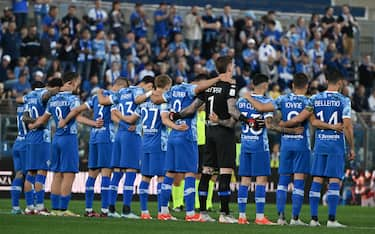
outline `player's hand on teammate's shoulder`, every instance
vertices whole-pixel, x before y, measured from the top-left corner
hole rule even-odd
[[[177,125],[177,129],[175,130],[182,131],[186,131],[190,128],[189,127],[187,124],[183,123],[184,124]]]
[[[219,76],[218,76],[220,80],[220,81],[229,83],[234,84],[235,84],[235,80],[232,77],[232,73],[227,72],[225,73],[219,74]]]
[[[104,124],[104,120],[102,118],[98,118],[97,120],[96,118],[96,122],[95,127],[98,128],[102,128]]]
[[[209,115],[209,120],[213,122],[214,123],[219,123],[219,118],[217,114],[213,112]]]
[[[136,129],[136,125],[130,125],[128,128],[129,133],[130,132],[134,132]]]

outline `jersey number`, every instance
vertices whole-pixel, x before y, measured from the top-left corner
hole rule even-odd
[[[55,115],[56,115],[58,120],[59,120],[63,119],[62,112],[62,111],[60,107],[56,107],[55,111]]]
[[[121,102],[119,105],[119,109],[122,114],[123,115],[128,114],[126,115],[131,115],[133,113],[132,108],[133,102],[129,101],[127,103],[126,101],[124,105]],[[125,111],[126,108],[126,113]],[[123,106],[125,105],[125,107]]]
[[[328,124],[337,124],[338,122],[338,113],[336,110],[335,113],[334,111],[328,121]],[[324,122],[325,122],[324,118],[323,111],[321,111],[316,114],[319,119]]]
[[[209,114],[210,116],[213,112],[214,100],[214,96],[210,96],[209,98],[208,96],[209,106]]]
[[[158,109],[157,108],[153,108],[145,109],[147,108],[142,108],[141,111],[143,114],[143,116],[142,125],[145,126],[145,124],[149,117],[151,117],[151,124],[149,129],[154,129],[155,127],[156,122],[157,118]]]
[[[244,128],[243,133],[247,134],[249,131],[254,135],[260,135],[262,133],[263,129],[261,129],[257,131],[253,130],[255,129],[250,128],[250,127],[247,123],[245,126],[245,130]],[[251,116],[250,114],[251,118],[259,118],[260,116],[260,114],[251,114]],[[245,116],[247,116],[248,113],[246,112],[240,112]]]
[[[174,112],[180,112],[181,111],[182,103],[181,105],[181,100],[178,100],[178,99],[174,101],[173,106],[174,107],[172,107]]]

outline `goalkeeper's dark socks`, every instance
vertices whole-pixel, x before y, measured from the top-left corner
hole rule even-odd
[[[230,190],[230,186],[231,174],[221,174],[219,177],[219,190],[218,194],[220,198],[221,204],[221,212],[225,213],[227,216],[229,213],[229,204],[231,192]]]
[[[333,222],[334,221],[336,220],[336,217],[333,215],[329,215],[328,220]]]
[[[198,188],[199,197],[200,207],[200,212],[205,211],[207,210],[206,206],[208,193],[209,182],[211,178],[211,175],[207,174],[202,174],[200,182]]]

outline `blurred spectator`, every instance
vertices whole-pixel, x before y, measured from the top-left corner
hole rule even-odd
[[[309,28],[310,32],[310,37],[312,34],[313,36],[315,32],[319,32],[321,30],[320,23],[320,18],[319,14],[315,13],[313,13],[310,20]]]
[[[101,0],[95,0],[95,7],[89,10],[88,15],[89,19],[91,20],[90,25],[90,29],[93,34],[94,34],[98,31],[104,30],[104,25],[108,18],[106,11],[104,11],[101,7]]]
[[[192,48],[201,47],[202,33],[202,29],[203,23],[200,15],[199,14],[199,10],[197,6],[192,6],[191,11],[190,13],[185,16],[184,21],[184,30],[185,38],[190,52],[194,49]]]
[[[149,26],[148,20],[143,7],[143,4],[139,3],[136,3],[135,5],[135,9],[130,16],[130,20],[131,28],[132,32],[135,34],[136,38],[143,37],[147,36],[148,28],[147,30],[148,24]]]
[[[168,38],[169,30],[168,28],[169,24],[168,19],[169,21],[168,7],[167,3],[163,2],[161,2],[158,9],[154,12],[154,35],[156,40],[157,40],[162,37],[164,37]]]
[[[352,108],[357,112],[363,112],[369,110],[367,97],[365,95],[365,87],[362,85],[358,85],[360,86],[357,86],[353,95],[352,102]]]
[[[8,27],[10,22],[16,22],[15,16],[14,15],[12,11],[9,7],[5,7],[3,11],[4,14],[2,18],[1,16],[1,21],[3,28],[3,30],[6,30]]]
[[[181,33],[176,33],[173,42],[170,43],[168,49],[170,54],[171,54],[175,53],[177,49],[183,49],[184,51],[184,55],[188,56],[190,54],[187,46],[183,40],[183,37]]]
[[[369,96],[368,101],[369,109],[371,112],[375,112],[375,90],[373,90],[371,95]]]
[[[202,49],[203,47],[202,53],[203,57],[207,59],[211,57],[212,54],[215,50],[218,40],[219,33],[221,26],[220,19],[218,18],[213,14],[212,7],[209,3],[205,7],[205,12],[206,14],[202,17],[203,25],[203,30]]]
[[[71,5],[68,7],[68,11],[67,15],[62,18],[62,22],[65,26],[69,28],[69,36],[73,38],[76,37],[77,37],[77,32],[79,31],[80,25],[79,27],[80,21],[76,15],[76,7],[75,5]]]
[[[47,74],[48,67],[47,65],[47,61],[46,57],[43,56],[39,57],[39,58],[36,66],[33,66],[32,73],[32,78],[30,83],[32,83],[36,80],[44,82],[46,77],[45,78],[45,74]]]
[[[279,32],[276,28],[276,23],[274,20],[270,20],[267,22],[267,26],[264,32],[264,37],[268,37],[269,38],[272,45],[273,46],[276,48],[279,44],[280,46],[280,41],[282,34],[280,30]]]
[[[54,76],[58,73],[61,73],[61,67],[60,62],[57,58],[56,60],[53,60],[47,71],[47,79],[51,78],[52,77],[56,77]]]
[[[18,79],[21,74],[23,74],[25,75],[27,80],[31,79],[30,78],[29,66],[28,68],[27,64],[27,59],[25,57],[21,57],[18,59],[18,63],[14,70],[14,74],[16,79]]]
[[[276,19],[276,12],[272,10],[270,11],[269,10],[267,14],[267,18],[268,22],[272,21],[275,22],[274,27],[275,30],[282,33],[283,29],[282,25],[280,21]]]
[[[124,14],[121,10],[121,2],[118,0],[116,0],[112,2],[112,8],[109,14],[109,23],[111,31],[112,32],[115,34],[115,39],[119,44],[124,35],[124,30],[125,18]]]
[[[344,52],[351,57],[354,49],[354,32],[358,30],[359,26],[356,20],[352,15],[350,11],[350,9],[348,5],[343,5],[342,8],[342,14],[338,17],[337,22],[341,24],[342,28],[343,40]]]
[[[105,74],[105,84],[109,85],[113,85],[116,79],[120,77],[121,65],[121,64],[117,62],[113,62],[111,65],[110,69],[107,70]]]
[[[273,99],[275,100],[276,99],[281,95],[280,88],[281,87],[277,84],[274,84],[270,87],[272,87],[270,91],[269,92],[269,96]]]
[[[253,38],[249,38],[251,39],[248,39],[247,44],[248,47],[243,50],[242,53],[242,58],[244,62],[244,69],[246,66],[246,68],[254,73],[255,73],[259,70],[258,57],[258,52],[256,49],[256,43],[254,39]]]
[[[371,57],[370,55],[365,55],[362,60],[362,62],[358,69],[359,83],[365,87],[366,89],[366,96],[367,96],[372,92],[370,91],[374,88],[375,70],[375,66],[372,62]]]
[[[99,88],[99,81],[97,75],[92,75],[90,78],[90,79],[83,80],[82,87],[81,99],[86,100],[90,95],[93,89],[98,88]]]
[[[224,7],[223,11],[223,15],[221,17],[221,26],[222,24],[221,31],[221,38],[228,46],[229,47],[233,48],[234,46],[234,40],[235,32],[234,23],[234,19],[232,15],[231,14],[231,6],[227,4]]]
[[[77,71],[81,76],[84,80],[88,80],[88,79],[90,75],[91,66],[91,62],[93,58],[93,49],[92,42],[90,39],[90,34],[89,30],[85,29],[81,34],[81,38],[78,43],[77,47],[78,53],[78,57],[77,62],[78,60],[78,66]]]
[[[171,5],[169,9],[169,38],[173,39],[176,33],[182,33],[182,30],[184,22],[183,18],[180,16],[175,5]]]
[[[47,37],[49,35],[51,27],[52,28],[53,28],[57,37],[59,36],[60,23],[58,19],[57,18],[59,12],[57,6],[53,5],[52,5],[49,10],[49,12],[43,19],[43,37]]]
[[[11,67],[12,66],[16,65],[16,63],[20,55],[21,41],[22,43],[21,38],[18,32],[16,32],[16,23],[14,22],[10,22],[7,30],[3,36],[2,37],[1,45],[2,47],[2,53],[5,54],[9,55],[12,59],[13,63],[12,61]]]
[[[343,189],[342,192],[342,204],[344,205],[348,205],[353,204],[355,198],[354,197],[354,193],[353,189],[354,185],[354,181],[353,179],[354,175],[352,171],[350,169],[346,169],[345,175],[342,184]]]
[[[12,0],[12,9],[16,19],[16,24],[18,29],[22,29],[21,28],[26,26],[27,25],[28,9],[28,4],[27,0]]]
[[[34,22],[37,28],[37,32],[40,34],[42,34],[42,21],[49,11],[49,6],[50,0],[35,0],[34,7]]]
[[[118,46],[119,45],[112,44],[111,47],[110,53],[107,53],[106,58],[107,66],[111,67],[113,62],[118,62],[120,64],[122,63],[121,59],[120,50]]]
[[[59,46],[58,43],[59,37],[54,27],[50,27],[48,30],[47,34],[43,35],[42,39],[41,40],[41,54],[46,57],[50,61],[56,58],[57,58],[57,51]]]
[[[153,68],[153,64],[151,62],[147,62],[144,67],[144,68],[139,74],[139,81],[142,81],[145,76],[150,76],[154,77],[155,75],[155,74],[152,68]]]
[[[106,66],[106,57],[107,47],[106,49],[107,44],[105,39],[105,35],[104,31],[97,31],[95,39],[92,42],[92,47],[93,57],[91,71],[92,74],[97,74],[100,82],[98,82],[102,84],[104,80],[104,74]]]
[[[305,41],[309,39],[310,37],[310,32],[307,26],[304,18],[303,17],[299,17],[297,20],[296,31],[298,33],[299,37],[299,39]]]
[[[37,26],[33,25],[29,27],[28,35],[22,40],[21,49],[20,47],[21,56],[25,56],[28,60],[28,64],[31,66],[35,65],[37,62],[37,60],[41,53],[41,43],[37,30]]]
[[[336,24],[336,20],[334,17],[334,8],[330,6],[325,9],[325,14],[321,20],[322,30],[322,37],[325,38],[331,38],[332,36],[333,31]]]
[[[291,83],[293,79],[293,72],[292,68],[288,65],[288,60],[286,57],[282,56],[280,59],[280,63],[278,67],[278,83],[280,87],[281,90],[290,89],[291,87]]]
[[[3,83],[8,80],[8,77],[7,72],[10,68],[11,58],[9,55],[4,55],[2,58],[0,69],[0,83]]]
[[[276,60],[276,55],[277,57],[276,51],[272,45],[270,44],[271,42],[271,38],[267,36],[267,37],[264,38],[263,42],[259,47],[258,54],[259,58],[260,68],[261,73],[266,74],[266,70],[270,59],[271,57],[272,63]]]
[[[66,26],[62,29],[61,36],[58,42],[59,48],[58,53],[58,57],[61,63],[61,68],[63,73],[67,71],[71,71],[75,72],[76,70],[76,65],[75,67],[76,61],[76,53],[74,47],[76,43],[77,39],[70,37],[69,33],[70,31],[69,27],[67,26]]]
[[[13,87],[12,94],[13,97],[18,97],[27,94],[30,90],[31,92],[31,86],[27,78],[27,74],[26,73],[23,73],[19,74],[19,77]]]

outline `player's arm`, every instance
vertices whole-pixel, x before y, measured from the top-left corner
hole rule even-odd
[[[24,104],[25,103],[24,98],[24,96],[20,96],[16,97],[16,103],[20,104]]]
[[[33,123],[36,121],[35,119],[31,117],[29,112],[28,111],[24,111],[26,112],[23,112],[22,119],[23,122],[28,125],[28,124]]]
[[[273,106],[272,102],[264,103],[262,103],[254,99],[249,92],[247,92],[243,95],[243,99],[244,98],[250,102],[250,103],[257,111],[262,112],[273,112],[275,109],[274,104]]]
[[[98,119],[97,121],[92,120],[82,115],[77,115],[79,116],[76,116],[77,123],[78,122],[82,124],[96,128],[100,128],[103,127],[104,121],[102,119]]]
[[[340,132],[344,131],[343,130],[343,124],[329,124],[316,118],[314,115],[311,115],[310,120],[311,125],[319,129],[326,130],[332,130]]]
[[[169,112],[161,112],[162,122],[165,126],[178,131],[184,131],[188,130],[189,127],[185,124],[179,124],[181,125],[176,124],[172,121],[170,120],[169,116]]]
[[[118,114],[119,113],[121,113],[116,109],[112,109],[111,112],[111,120],[114,122],[118,124],[120,121],[121,120]]]
[[[219,119],[216,113],[212,113],[209,117],[211,121],[215,122],[225,127],[232,128],[234,127],[241,114],[236,107],[235,101],[236,102],[235,98],[230,98],[227,100],[228,112],[231,116],[229,119],[224,119],[226,120]]]
[[[219,74],[219,76],[211,79],[205,80],[198,82],[198,84],[195,88],[194,91],[196,95],[204,91],[214,85],[218,82],[221,81],[231,83],[235,82],[234,81],[232,78],[232,74],[227,72],[228,73]]]
[[[44,93],[42,97],[42,101],[44,104],[47,103],[50,98],[58,93],[60,89],[59,87],[54,87],[56,88],[53,88]]]
[[[347,141],[347,143],[349,147],[350,152],[349,156],[349,160],[354,160],[355,158],[354,144],[354,140],[353,127],[352,122],[350,118],[344,118],[343,120],[344,134]]]
[[[153,93],[155,91],[151,90],[141,95],[138,95],[135,99],[134,101],[137,105],[142,103],[146,101]],[[161,104],[162,102],[163,104],[164,100],[163,98]],[[154,102],[154,103],[159,104],[161,103],[158,103]]]
[[[191,105],[190,105],[184,109],[180,112],[176,113],[171,113],[170,116],[171,120],[176,120],[184,118],[195,113],[199,108],[199,107],[203,105],[204,103],[201,99],[197,98],[196,98]]]
[[[78,115],[84,111],[89,109],[88,105],[85,103],[71,110],[67,116],[63,119],[60,120],[58,126],[60,128],[64,128],[66,125],[68,123],[73,119],[77,117]],[[78,119],[77,120],[78,122]]]
[[[306,108],[296,116],[292,118],[292,119],[285,122],[281,121],[279,124],[279,126],[286,128],[288,128],[296,126],[300,124],[310,117],[312,114],[312,109],[310,109]]]
[[[103,93],[103,89],[99,89],[97,92],[97,95],[99,104],[106,106],[114,104],[113,101],[110,96],[104,96]]]
[[[130,124],[134,124],[139,118],[139,116],[135,113],[134,113],[131,115],[124,115],[118,110],[114,109],[113,111],[112,109],[112,114],[118,118],[119,118],[120,122],[121,120],[123,121]]]
[[[42,117],[37,118],[35,122],[33,123],[28,124],[28,128],[31,129],[35,129],[39,128],[47,123],[51,115],[50,113],[46,112],[41,116]]]
[[[278,112],[275,117],[276,118],[270,118],[272,117],[266,118],[266,121],[265,121],[267,129],[283,134],[294,134],[292,135],[298,134],[302,134],[304,130],[304,127],[300,126],[301,127],[290,128],[280,127],[278,124],[280,118],[280,114]]]

